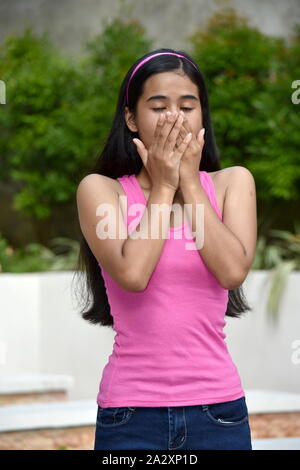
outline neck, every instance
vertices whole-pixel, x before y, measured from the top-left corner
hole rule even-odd
[[[150,190],[151,190],[152,184],[152,182],[149,176],[147,171],[144,166],[143,166],[141,170],[138,174],[137,177],[141,186],[145,189]]]

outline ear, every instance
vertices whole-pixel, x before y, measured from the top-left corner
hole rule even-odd
[[[134,132],[138,132],[137,125],[136,127],[135,119],[133,113],[130,113],[128,108],[126,105],[125,110],[125,121],[127,125],[130,130],[130,131]]]

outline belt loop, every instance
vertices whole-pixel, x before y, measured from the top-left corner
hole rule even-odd
[[[208,405],[201,405],[203,410],[203,411],[207,411],[208,409]]]

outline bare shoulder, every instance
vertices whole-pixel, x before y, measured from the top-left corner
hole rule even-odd
[[[115,191],[117,192],[116,180],[113,179],[104,175],[95,173],[91,173],[83,177],[79,183],[77,188],[77,192],[79,192],[79,188],[80,188],[87,185],[93,185],[91,186],[97,185],[104,187],[110,188]]]
[[[249,182],[249,184],[254,184],[254,178],[250,170],[245,167],[241,166],[234,166],[228,167],[210,173],[216,186],[223,190],[225,196],[229,185],[234,181],[239,180],[245,182],[243,183]]]

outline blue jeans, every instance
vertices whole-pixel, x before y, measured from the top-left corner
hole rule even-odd
[[[138,407],[130,406],[103,408],[98,405],[96,424],[94,450],[135,450],[139,449],[154,450],[252,450],[251,435],[248,418],[248,410],[244,396],[235,400],[219,403],[195,405],[191,406],[161,407]]]

